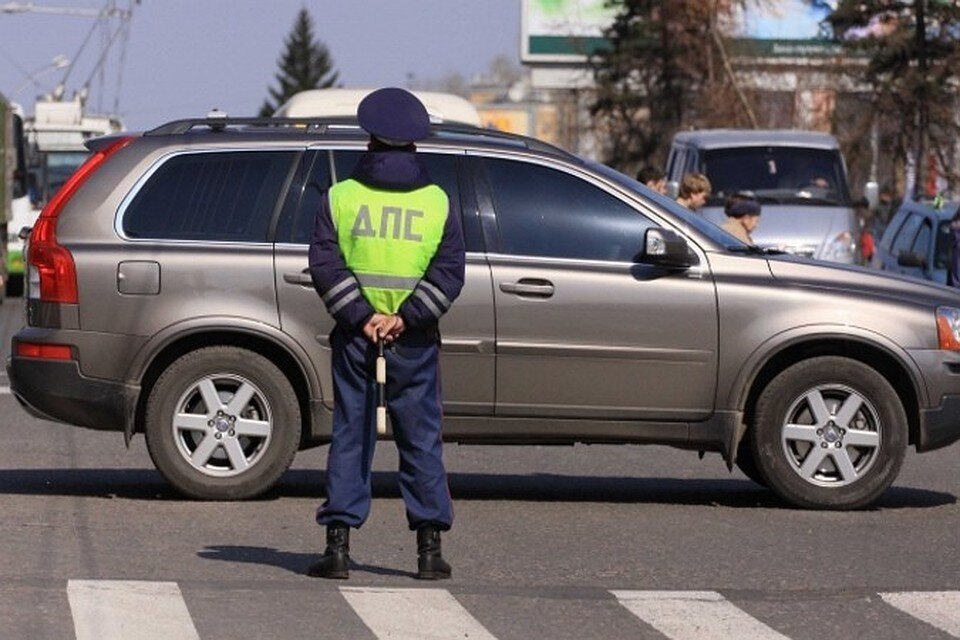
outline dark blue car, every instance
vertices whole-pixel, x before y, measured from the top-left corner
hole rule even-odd
[[[890,221],[877,246],[871,264],[877,268],[943,284],[947,282],[947,270],[950,259],[950,222],[956,213],[960,202],[947,202],[938,207],[926,202],[905,202]]]

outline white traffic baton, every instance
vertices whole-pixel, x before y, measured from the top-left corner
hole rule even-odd
[[[378,349],[378,356],[376,362],[376,377],[378,400],[378,404],[376,413],[377,431],[379,435],[386,435],[386,361],[384,355],[384,342],[382,338],[378,337],[377,343]]]

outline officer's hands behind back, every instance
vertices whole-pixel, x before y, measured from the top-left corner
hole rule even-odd
[[[404,332],[405,328],[405,324],[401,316],[396,314],[389,315],[374,313],[363,328],[363,333],[371,342],[376,343],[379,338],[383,339],[385,344],[390,344]]]

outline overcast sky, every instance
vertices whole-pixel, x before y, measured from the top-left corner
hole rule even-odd
[[[119,66],[122,38],[117,37],[109,51],[101,90],[100,75],[93,75],[89,107],[112,111],[116,100],[128,129],[143,129],[180,117],[203,115],[214,106],[232,115],[254,115],[265,98],[268,85],[272,85],[284,39],[290,32],[298,10],[305,5],[314,19],[317,38],[328,46],[344,87],[406,86],[409,73],[418,79],[439,78],[453,71],[468,76],[484,71],[495,56],[504,54],[519,62],[520,34],[520,0],[145,0],[134,6],[124,64]],[[65,70],[42,70],[59,53],[77,61],[67,80],[68,97],[88,80],[110,34],[96,28],[81,55],[76,56],[95,19],[52,15],[0,13],[0,91],[10,97],[32,73],[46,92],[64,77]],[[32,0],[34,7],[101,8],[105,0]],[[37,87],[29,84],[14,97],[31,113]],[[128,7],[128,0],[117,0],[118,7]],[[20,5],[30,4],[30,0],[17,0]]]

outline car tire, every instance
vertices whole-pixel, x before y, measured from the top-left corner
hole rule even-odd
[[[145,433],[148,450],[156,467],[171,484],[186,496],[199,499],[232,500],[254,497],[270,489],[290,466],[300,444],[301,417],[298,399],[290,382],[278,367],[264,356],[241,348],[219,346],[199,349],[177,359],[159,377],[151,390],[146,406]]]
[[[776,494],[793,505],[816,509],[856,509],[870,504],[888,488],[899,473],[907,445],[907,417],[896,392],[885,378],[866,364],[845,357],[823,356],[801,361],[778,374],[759,395],[754,423],[748,433],[749,445],[761,476]]]
[[[747,478],[763,487],[768,487],[767,481],[763,476],[756,462],[752,449],[749,445],[748,441],[744,439],[738,448],[736,461],[736,465]]]

